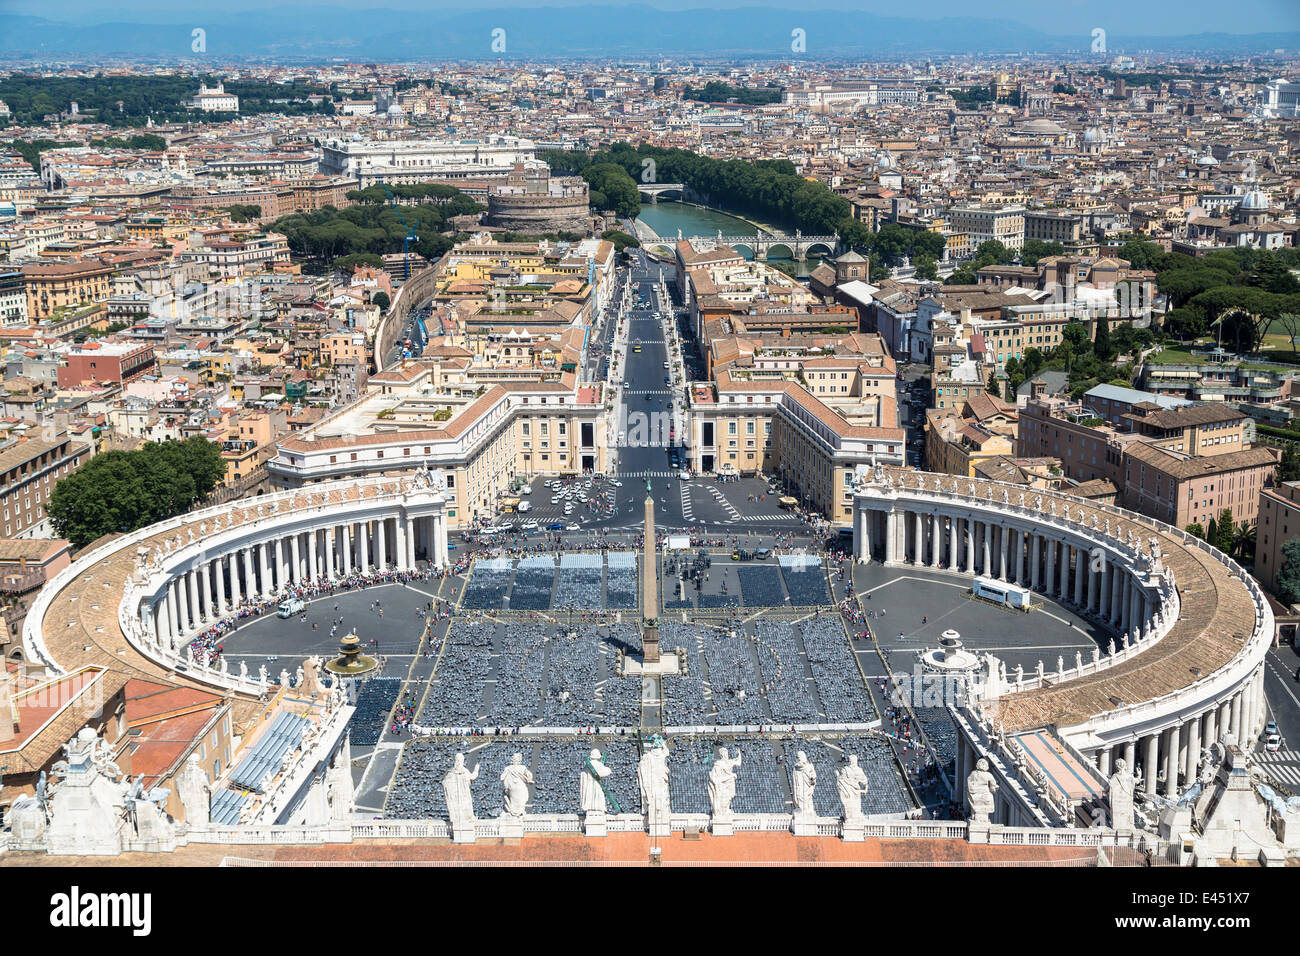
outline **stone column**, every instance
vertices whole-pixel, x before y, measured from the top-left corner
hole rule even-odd
[[[1057,545],[1055,539],[1049,537],[1045,541],[1045,575],[1043,593],[1050,596],[1054,593],[1055,585],[1055,564]]]
[[[1179,742],[1180,738],[1179,727],[1175,725],[1166,731],[1167,736],[1164,763],[1166,777],[1165,790],[1165,796],[1172,800],[1177,800],[1179,795],[1178,771],[1179,767]]]
[[[296,533],[290,537],[291,553],[291,581],[296,584],[301,584],[304,578],[304,570],[302,550],[301,533]]]
[[[314,582],[320,578],[320,539],[318,529],[313,529],[307,532],[308,552],[308,578]]]
[[[1084,609],[1084,586],[1086,578],[1086,554],[1083,548],[1075,546],[1075,570],[1074,593],[1074,603],[1077,608]]]
[[[251,600],[256,598],[258,590],[254,552],[259,546],[252,546],[241,549],[244,569],[245,596]]]
[[[407,523],[406,548],[407,556],[407,569],[412,571],[417,568],[417,564],[415,542],[415,528],[420,519],[408,518]]]
[[[1102,746],[1098,752],[1098,769],[1103,776],[1108,778],[1111,773],[1111,750],[1110,746]]]
[[[190,629],[188,572],[181,571],[177,576],[174,582],[176,591],[178,612],[179,633],[183,636]]]
[[[186,571],[186,578],[190,625],[197,628],[201,621],[201,607],[198,586],[198,572],[196,568]]]
[[[1062,540],[1059,544],[1060,555],[1059,560],[1059,571],[1057,599],[1064,603],[1068,594],[1070,571],[1070,545]]]
[[[1108,621],[1109,617],[1111,597],[1111,567],[1109,559],[1103,554],[1101,558],[1102,564],[1100,575],[1099,596],[1099,616],[1104,621]]]
[[[166,596],[168,623],[168,636],[173,649],[181,632],[180,619],[180,611],[175,578],[168,580],[165,590]]]
[[[378,534],[378,556],[380,570],[386,569],[388,565],[388,560],[386,534],[387,519],[381,519],[376,522]]]
[[[1186,756],[1184,767],[1184,776],[1190,782],[1195,781],[1201,746],[1200,741],[1201,719],[1198,715],[1186,723],[1187,731]]]
[[[197,607],[201,609],[202,617],[206,620],[215,617],[215,598],[212,577],[212,562],[208,561],[195,566],[195,572],[198,577],[199,591],[199,602]]]
[[[1130,740],[1125,743],[1124,748],[1124,756],[1130,773],[1135,773],[1137,765],[1136,760],[1136,740]]]
[[[1230,702],[1231,709],[1230,716],[1230,732],[1239,745],[1243,744],[1243,726],[1242,715],[1243,693],[1239,690],[1232,698]]]
[[[1131,590],[1132,596],[1130,614],[1131,629],[1133,630],[1135,639],[1142,633],[1143,625],[1142,609],[1144,604],[1143,597],[1144,588],[1135,581]]]
[[[1121,589],[1119,613],[1119,630],[1123,633],[1131,633],[1130,620],[1131,602],[1129,594],[1131,585],[1131,577],[1126,573],[1121,575]]]
[[[165,646],[169,643],[171,633],[168,606],[168,597],[165,588],[154,610],[155,643],[160,647]]]
[[[1009,570],[1009,528],[1004,525],[998,525],[998,536],[999,540],[998,551],[999,572],[998,577],[1000,581],[1008,582],[1012,580]]]
[[[914,546],[915,550],[913,558],[914,565],[919,566],[925,566],[924,533],[924,516],[918,512],[913,515],[914,539]]]
[[[352,564],[353,558],[353,545],[352,524],[343,524],[342,530],[343,538],[343,572],[345,576],[350,576],[353,568]]]
[[[980,522],[983,556],[983,562],[981,570],[981,576],[988,577],[992,577],[991,554],[991,543],[990,539],[991,531],[991,525],[987,522]]]
[[[369,574],[372,569],[372,541],[373,527],[371,521],[366,521],[359,524],[360,562],[362,574]]]
[[[942,526],[940,514],[936,513],[932,517],[932,531],[931,566],[936,569],[941,568],[942,550]]]
[[[326,566],[326,578],[333,579],[338,576],[338,553],[339,549],[338,528],[332,525],[324,530],[325,540],[325,549],[327,557]]]
[[[1204,742],[1207,747],[1217,741],[1218,737],[1217,723],[1218,713],[1218,707],[1212,707],[1204,714]]]
[[[229,558],[230,586],[230,599],[232,608],[237,608],[241,601],[240,570],[240,565],[247,562],[248,556],[247,549],[242,548],[230,553]],[[253,588],[250,586],[250,594]],[[250,574],[250,585],[252,583]]]
[[[227,605],[225,589],[225,555],[215,558],[211,563],[216,577],[215,586],[217,618],[225,618],[227,611]]]
[[[408,530],[406,526],[406,517],[400,514],[394,520],[394,550],[395,566],[398,571],[407,571],[407,546]]]
[[[1031,535],[1031,590],[1038,591],[1040,583],[1041,535],[1036,532]]]
[[[1087,606],[1090,613],[1096,614],[1100,606],[1100,594],[1101,574],[1093,565],[1091,553],[1085,552],[1085,562],[1087,567],[1088,581]]]
[[[1159,743],[1159,733],[1152,733],[1145,738],[1144,779],[1144,792],[1148,794],[1155,794],[1157,781],[1157,766]]]
[[[976,573],[975,562],[975,538],[976,532],[975,525],[970,517],[963,518],[966,548],[966,564],[965,571],[973,575]]]
[[[959,518],[954,515],[949,517],[949,537],[948,560],[948,568],[951,572],[960,570],[959,545],[960,534],[959,527]]]

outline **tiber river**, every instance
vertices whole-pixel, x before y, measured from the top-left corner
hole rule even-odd
[[[700,236],[715,237],[719,231],[728,236],[756,235],[756,227],[742,220],[714,209],[685,204],[681,202],[661,200],[658,204],[643,203],[638,221],[653,229],[669,246],[676,241],[679,228],[683,237]],[[798,264],[799,276],[807,275],[817,264],[816,260]],[[775,257],[769,257],[769,261],[776,262]],[[748,258],[748,252],[741,251]]]

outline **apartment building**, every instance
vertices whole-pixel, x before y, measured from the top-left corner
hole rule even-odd
[[[855,467],[876,461],[903,464],[906,430],[896,427],[896,411],[890,416],[891,403],[878,398],[868,408],[836,409],[796,382],[727,369],[718,371],[714,384],[698,384],[691,389],[689,454],[692,470],[702,473],[750,474],[762,471],[780,478],[783,484],[835,523],[844,524],[851,520],[851,483]]]
[[[952,233],[966,234],[973,250],[984,241],[996,240],[1002,242],[1008,249],[1019,250],[1023,245],[1025,237],[1025,207],[1020,205],[996,206],[960,205],[949,209],[947,213],[947,226]]]
[[[36,438],[20,439],[0,448],[0,524],[4,529],[3,537],[27,538],[51,536],[52,530],[45,509],[57,481],[73,472],[88,460],[92,453],[91,447],[63,435],[52,439]]]
[[[521,382],[483,387],[447,385],[441,392],[428,387],[434,378],[430,364],[414,364],[405,369],[383,373],[368,379],[369,396],[278,442],[276,452],[265,467],[277,487],[295,487],[342,477],[414,470],[442,470],[453,500],[448,513],[454,525],[467,526],[477,516],[492,513],[497,499],[517,476],[576,474],[583,471],[606,472],[609,441],[606,431],[604,385],[576,385],[571,374],[557,382]]]
[[[1206,527],[1225,508],[1230,508],[1236,523],[1254,521],[1259,513],[1261,493],[1273,485],[1281,451],[1267,446],[1256,446],[1210,456],[1193,456],[1178,453],[1144,442],[1136,442],[1126,447],[1120,498],[1123,506],[1182,528],[1194,522]]]
[[[57,375],[57,384],[61,388],[107,383],[123,384],[156,368],[154,345],[129,342],[110,342],[88,341],[63,353]]]
[[[1260,493],[1257,521],[1255,557],[1255,574],[1267,589],[1275,590],[1277,576],[1286,564],[1282,549],[1288,542],[1300,536],[1300,482],[1282,482],[1273,487],[1265,487]]]
[[[27,314],[30,320],[37,321],[47,319],[61,309],[106,300],[110,294],[112,268],[96,260],[43,264],[32,263],[21,267],[27,295]]]

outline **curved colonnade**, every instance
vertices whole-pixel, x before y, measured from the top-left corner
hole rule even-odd
[[[195,664],[183,653],[186,644],[202,631],[235,612],[242,600],[272,600],[310,584],[387,570],[412,571],[419,559],[441,568],[447,563],[448,539],[445,489],[422,473],[407,476],[328,482],[198,510],[114,539],[81,556],[43,588],[24,621],[23,641],[28,660],[57,675],[91,663],[120,669],[129,664],[146,677],[181,669],[184,677],[254,695],[268,684],[267,676],[251,677]]]
[[[1059,601],[1113,636],[1107,653],[1095,648],[1090,660],[1059,661],[1050,669],[1040,661],[1036,673],[1007,675],[998,695],[975,704],[972,716],[989,740],[1050,726],[1106,779],[1120,756],[1131,770],[1141,763],[1144,792],[1178,799],[1185,781],[1194,780],[1201,750],[1226,734],[1246,744],[1257,736],[1265,723],[1263,662],[1274,633],[1273,614],[1257,582],[1225,554],[1180,530],[1141,515],[1062,494],[995,482],[879,466],[858,475],[854,498],[854,558],[987,577],[1019,585]],[[965,740],[958,753],[957,780],[963,783],[974,762]]]

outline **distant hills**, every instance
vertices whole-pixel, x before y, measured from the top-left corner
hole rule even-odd
[[[976,18],[919,19],[801,8],[793,3],[790,9],[763,7],[664,11],[647,5],[472,9],[453,13],[379,9],[353,10],[331,6],[278,6],[251,13],[170,13],[146,22],[68,20],[0,13],[0,56],[31,55],[54,58],[121,56],[167,60],[199,58],[192,48],[192,28],[205,30],[206,57],[329,60],[554,59],[668,56],[835,59],[883,59],[932,55],[1088,52],[1091,36],[1046,34],[1007,20]],[[1183,36],[1127,36],[1111,31],[1106,43],[1111,52],[1147,50],[1160,53],[1214,52],[1229,55],[1300,50],[1300,31],[1249,34],[1202,33]],[[791,49],[796,28],[804,32],[804,50]],[[495,49],[493,30],[504,29],[504,51],[499,33]]]

